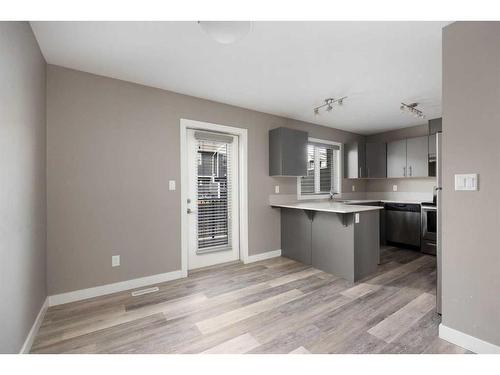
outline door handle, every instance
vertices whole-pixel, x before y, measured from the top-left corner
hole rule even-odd
[[[191,209],[192,208],[188,208],[187,211],[188,214],[195,213],[196,213],[196,211]]]

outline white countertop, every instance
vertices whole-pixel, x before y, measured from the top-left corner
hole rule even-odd
[[[363,199],[359,200],[353,199],[354,200],[348,199],[347,200],[346,204],[351,204],[370,203],[379,202],[386,203],[390,203],[411,204],[420,204],[424,201],[414,200],[403,200],[373,199]]]
[[[339,213],[345,214],[352,213],[369,211],[380,210],[384,208],[377,206],[372,206],[354,205],[326,200],[324,201],[299,201],[291,202],[275,203],[271,205],[274,207],[279,207],[297,209],[326,212]],[[378,202],[375,200],[370,201],[365,202]]]

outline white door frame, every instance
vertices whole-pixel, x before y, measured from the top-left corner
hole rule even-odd
[[[186,145],[187,139],[187,129],[196,129],[228,133],[239,137],[239,212],[240,218],[239,222],[240,260],[247,264],[248,260],[248,197],[247,176],[248,172],[247,163],[247,129],[209,123],[180,118],[180,131],[181,189],[181,270],[184,277],[188,275],[188,233],[189,229],[187,213],[188,183],[187,149]]]

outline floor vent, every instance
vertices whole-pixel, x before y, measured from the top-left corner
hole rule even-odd
[[[157,287],[153,287],[144,289],[140,290],[134,291],[130,294],[133,296],[138,296],[146,294],[153,293],[159,291],[159,288]]]

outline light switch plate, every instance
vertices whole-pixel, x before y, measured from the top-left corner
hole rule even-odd
[[[355,223],[359,223],[360,222],[360,218],[359,213],[355,213]]]
[[[397,185],[393,185],[393,190],[395,193],[398,189],[398,186]]]
[[[112,256],[112,267],[116,267],[120,266],[120,255],[114,255],[116,256]]]
[[[169,190],[171,191],[175,191],[176,189],[176,181],[174,180],[169,180]]]
[[[477,191],[478,189],[478,174],[455,174],[455,191]]]
[[[280,189],[279,185],[276,185],[275,188],[275,194],[279,194],[280,190]]]

